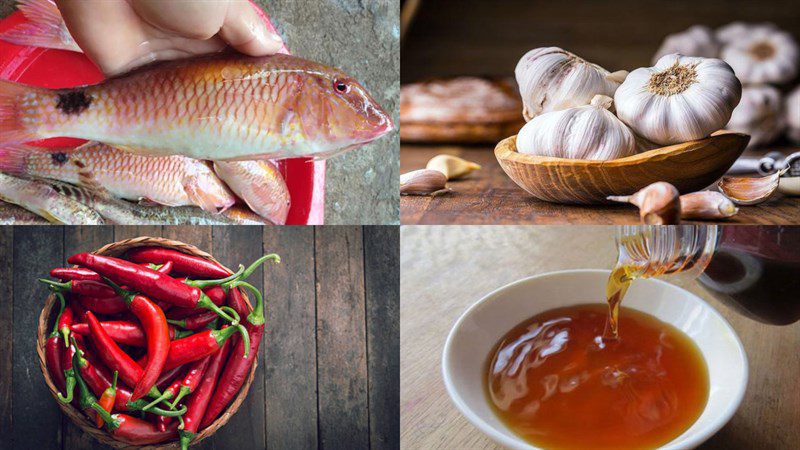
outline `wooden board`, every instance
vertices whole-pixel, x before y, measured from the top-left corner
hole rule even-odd
[[[425,167],[428,160],[437,154],[450,153],[480,164],[483,168],[462,180],[455,180],[448,183],[452,193],[435,197],[417,196],[401,196],[401,223],[406,224],[638,224],[638,210],[630,205],[587,206],[555,204],[537,200],[520,188],[503,172],[494,155],[493,147],[473,146],[421,146],[403,145],[401,149],[401,174]],[[725,223],[760,224],[800,224],[800,197],[779,197],[759,205],[742,207],[737,215]],[[747,151],[744,156],[759,156],[764,151]],[[788,147],[781,149],[787,154],[798,149]]]
[[[613,227],[496,226],[490,227],[442,226],[406,227],[402,228],[401,267],[401,448],[406,449],[500,449],[461,416],[446,393],[442,380],[440,363],[443,345],[449,331],[459,316],[471,305],[492,290],[524,277],[557,270],[584,268],[609,269],[616,257]],[[800,390],[795,388],[800,367],[797,350],[800,345],[800,323],[782,327],[764,325],[740,315],[705,292],[696,281],[674,278],[670,280],[706,300],[726,318],[741,338],[749,359],[749,382],[745,398],[732,420],[700,449],[779,449],[800,448],[800,429],[797,425],[797,412],[800,408]],[[598,301],[603,302],[603,293],[598,291]]]
[[[399,448],[398,389],[399,344],[397,251],[399,239],[397,226],[366,229],[359,227],[90,227],[27,226],[23,227],[0,227],[0,325],[0,341],[4,342],[0,363],[0,448],[85,449],[101,447],[61,415],[42,378],[34,348],[36,324],[47,290],[34,280],[46,276],[51,268],[65,264],[67,256],[80,251],[93,250],[108,242],[141,235],[162,236],[186,241],[214,254],[221,262],[231,267],[250,262],[267,251],[281,254],[282,264],[269,264],[249,278],[251,283],[265,290],[267,327],[260,351],[258,372],[245,402],[225,427],[195,448],[315,448],[320,447]]]
[[[462,75],[512,75],[517,61],[530,49],[547,46],[560,46],[611,71],[647,66],[666,35],[682,31],[693,25],[702,24],[714,28],[734,21],[773,22],[800,39],[800,10],[794,0],[708,0],[700,2],[692,0],[617,0],[613,3],[590,0],[572,0],[549,2],[522,0],[487,1],[483,0],[440,0],[423,2],[409,31],[403,39],[401,81],[407,83],[430,77]]]

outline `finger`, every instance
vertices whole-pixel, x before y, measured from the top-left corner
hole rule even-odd
[[[278,35],[269,31],[254,7],[247,1],[231,1],[224,22],[219,32],[220,37],[231,46],[243,53],[253,56],[259,56],[277,53],[283,46],[283,41]]]
[[[124,67],[128,66],[131,60],[142,57],[141,45],[144,38],[139,19],[124,0],[57,0],[57,4],[71,35],[87,56],[107,75],[116,74]]]

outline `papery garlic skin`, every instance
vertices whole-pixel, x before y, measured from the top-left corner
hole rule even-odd
[[[734,110],[726,129],[751,135],[748,147],[750,148],[771,143],[778,137],[784,128],[785,124],[781,94],[776,88],[768,85],[748,85],[743,88],[741,100],[739,104]]]
[[[785,118],[787,126],[787,136],[795,142],[800,143],[800,86],[798,86],[787,96],[785,104]]]
[[[775,29],[759,28],[751,31],[746,35],[732,41],[722,49],[721,56],[734,70],[738,78],[744,83],[771,83],[780,84],[793,80],[798,73],[798,65],[800,65],[800,49],[797,42],[788,32]]]
[[[739,102],[741,94],[741,84],[728,64],[718,59],[697,57],[689,57],[677,54],[663,56],[654,67],[638,69],[630,73],[625,81],[617,90],[614,99],[618,117],[641,136],[657,144],[670,145],[703,138],[724,127],[728,122],[733,110]]]
[[[571,53],[556,47],[546,47],[531,50],[522,57],[515,68],[515,74],[524,106],[523,113],[525,120],[529,121],[540,114],[588,104],[594,96],[599,94],[613,96],[615,91],[622,81],[617,73],[612,74],[598,65],[590,63]]]
[[[543,114],[536,117],[526,124],[519,132],[516,142],[517,149],[520,153],[561,158],[595,160],[606,160],[626,157],[636,153],[636,141],[633,132],[613,114],[609,110],[613,101],[609,96],[597,95],[592,99],[591,104]]]
[[[689,56],[706,57],[712,58],[718,56],[720,47],[712,31],[709,27],[701,25],[695,25],[684,31],[667,36],[654,56],[652,60],[654,64],[663,56],[669,54],[678,53]]]
[[[775,24],[767,22],[761,23],[747,23],[739,21],[735,21],[719,28],[715,32],[715,38],[721,45],[728,44],[747,36],[752,32],[762,32],[766,30],[777,30],[778,28]]]

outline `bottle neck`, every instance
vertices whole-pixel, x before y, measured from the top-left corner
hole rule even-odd
[[[658,226],[622,226],[617,228],[616,241],[619,253],[616,267],[625,267],[629,279],[657,277],[679,274],[693,279],[698,277],[706,268],[716,248],[720,232],[718,226],[692,225]]]

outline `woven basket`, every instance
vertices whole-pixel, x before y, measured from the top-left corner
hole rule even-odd
[[[46,367],[45,358],[45,343],[48,335],[54,324],[58,312],[55,294],[50,294],[47,299],[39,318],[37,334],[37,352],[39,357],[40,367],[50,392],[65,415],[78,427],[102,443],[120,449],[180,449],[178,439],[156,445],[136,446],[122,442],[113,438],[105,429],[99,429],[78,409],[69,404],[64,404],[57,400],[57,389]],[[203,258],[219,264],[211,255],[191,245],[181,242],[162,238],[146,237],[139,237],[108,244],[93,253],[110,256],[120,256],[129,249],[142,246],[157,246],[177,250],[187,254]],[[227,423],[232,416],[239,408],[246,397],[254,377],[258,362],[257,355],[250,355],[256,358],[248,376],[235,399],[220,416],[211,425],[200,431],[192,443],[196,443],[212,435],[221,427]],[[245,295],[245,301],[249,302]]]

